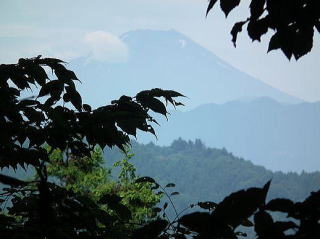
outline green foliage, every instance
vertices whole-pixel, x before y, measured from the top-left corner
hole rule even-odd
[[[235,23],[231,31],[232,41],[236,47],[237,35],[242,31],[242,27],[247,24],[247,31],[250,38],[254,41],[256,40],[260,42],[261,36],[272,30],[274,33],[269,42],[268,52],[280,48],[287,58],[291,60],[292,54],[297,59],[310,52],[313,46],[313,39],[315,30],[320,32],[320,4],[318,0],[293,0],[289,1],[283,0],[251,0],[249,6],[250,10],[250,14],[245,20]],[[242,3],[240,0],[220,0],[220,6],[226,17],[236,8]],[[217,0],[209,0],[209,4],[207,10],[207,15],[217,2]]]
[[[63,160],[63,154],[58,150],[54,150],[50,155],[51,164],[47,167],[48,175],[57,179],[59,184],[68,190],[84,195],[90,198],[95,202],[98,203],[104,195],[110,194],[119,196],[121,199],[121,203],[126,206],[130,210],[132,217],[130,222],[138,225],[152,219],[155,215],[152,209],[160,200],[161,196],[154,193],[151,188],[151,184],[144,184],[136,183],[135,181],[137,177],[135,173],[136,170],[133,164],[129,162],[133,155],[126,152],[123,159],[114,164],[115,167],[120,167],[120,171],[117,180],[112,179],[111,174],[112,169],[107,169],[104,165],[103,153],[100,147],[95,147],[94,151],[91,152],[91,157],[87,157],[77,158],[71,157],[67,160]],[[103,210],[108,208],[102,207]]]
[[[80,158],[72,156],[67,160],[63,160],[63,153],[59,150],[54,150],[49,156],[51,164],[47,166],[48,176],[52,176],[58,179],[58,183],[62,186],[66,188],[67,190],[71,190],[76,193],[80,193],[84,195],[89,195],[94,201],[98,201],[99,198],[106,192],[110,192],[112,187],[113,187],[113,183],[110,179],[110,171],[102,166],[104,162],[101,148],[95,147],[94,151],[91,152],[91,157],[84,156]]]

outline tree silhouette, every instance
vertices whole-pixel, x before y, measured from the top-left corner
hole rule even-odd
[[[50,162],[50,153],[54,150],[58,149],[65,153],[63,159],[67,164],[71,157],[90,157],[90,153],[97,144],[102,148],[116,146],[125,151],[125,147],[130,144],[129,135],[136,136],[137,129],[155,134],[152,124],[157,122],[149,115],[149,110],[167,116],[167,110],[165,104],[158,99],[161,98],[175,106],[182,104],[174,99],[182,95],[175,91],[156,89],[139,92],[135,97],[123,96],[108,105],[93,109],[88,104],[83,104],[82,99],[75,86],[75,82],[79,81],[74,72],[67,69],[61,60],[52,58],[43,58],[39,56],[31,59],[19,59],[18,64],[4,64],[0,66],[0,168],[9,167],[13,169],[31,167],[36,171],[39,180],[31,181],[26,181],[0,174],[0,182],[10,186],[3,189],[0,202],[3,206],[3,211],[0,215],[0,234],[2,238],[113,238],[115,229],[120,228],[126,223],[130,223],[131,215],[130,210],[121,203],[121,199],[118,195],[110,194],[103,195],[98,204],[106,204],[116,215],[110,215],[91,199],[73,192],[50,181],[48,177],[47,166]],[[39,92],[37,96],[25,97],[27,90],[36,91],[38,86]],[[7,210],[4,205],[10,198],[12,205]],[[50,80],[47,73],[51,71],[56,78]],[[50,146],[51,152],[44,150],[44,145]]]
[[[243,26],[247,24],[247,31],[250,38],[254,41],[256,40],[260,42],[261,36],[272,30],[274,33],[269,42],[268,52],[277,49],[281,49],[285,56],[290,60],[293,54],[296,60],[311,51],[313,43],[314,30],[320,32],[320,2],[316,0],[250,0],[250,15],[242,21],[235,23],[231,31],[233,45],[236,46],[237,36],[242,30]],[[246,1],[234,0],[220,0],[220,7],[227,18],[230,12]],[[216,0],[209,0],[207,11],[207,15],[218,1]]]

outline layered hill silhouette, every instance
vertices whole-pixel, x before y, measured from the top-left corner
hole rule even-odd
[[[206,103],[222,103],[241,98],[251,98],[267,96],[281,102],[292,103],[300,102],[300,100],[268,85],[257,79],[235,68],[215,55],[211,52],[193,41],[184,35],[174,30],[165,31],[145,30],[138,30],[129,32],[121,36],[121,40],[125,43],[128,48],[128,61],[117,63],[103,62],[94,60],[89,56],[76,59],[70,62],[70,67],[74,69],[80,79],[84,82],[83,86],[80,90],[86,100],[90,103],[97,105],[101,105],[122,95],[122,94],[133,95],[140,90],[159,87],[158,88],[172,89],[181,92],[190,98],[186,100],[187,108],[191,108]]]
[[[264,166],[269,169],[276,171],[279,170],[287,172],[291,171],[300,172],[303,170],[311,172],[320,169],[320,149],[319,145],[320,139],[320,102],[314,103],[305,103],[290,105],[282,104],[269,98],[261,98],[251,101],[234,101],[223,104],[208,104],[200,106],[193,110],[186,112],[172,111],[168,123],[166,119],[160,118],[158,120],[161,126],[156,128],[158,139],[149,135],[138,135],[138,141],[146,143],[152,141],[157,144],[162,145],[170,145],[172,141],[180,137],[189,140],[193,140],[199,137],[207,145],[211,147],[223,148],[224,147],[236,155],[251,161],[255,164]]]
[[[236,156],[224,149],[219,149],[206,147],[200,140],[188,141],[177,139],[169,146],[161,147],[154,144],[140,144],[136,142],[132,142],[132,148],[131,152],[135,154],[131,162],[136,166],[137,172],[140,176],[149,176],[153,177],[163,185],[173,182],[177,186],[173,189],[169,189],[169,191],[180,191],[180,196],[173,198],[181,210],[189,204],[207,200],[211,201],[218,202],[231,193],[238,190],[251,187],[260,187],[265,184],[268,180],[272,179],[270,190],[268,195],[269,199],[278,197],[283,198],[289,198],[296,201],[302,200],[312,192],[320,187],[320,172],[308,173],[293,173],[273,172],[242,158]],[[111,150],[107,149],[105,153],[106,166],[110,166],[114,162],[125,156],[118,149]]]

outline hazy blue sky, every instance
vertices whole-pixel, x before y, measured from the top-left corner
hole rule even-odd
[[[0,0],[0,59],[2,63],[16,62],[19,57],[42,55],[52,57],[58,57],[69,60],[76,57],[88,55],[90,51],[97,59],[111,61],[121,61],[125,60],[127,49],[118,37],[127,31],[139,29],[176,29],[241,70],[260,79],[265,82],[290,94],[308,101],[320,101],[320,70],[318,60],[320,45],[319,34],[316,32],[314,51],[297,62],[293,60],[289,61],[279,52],[272,52],[266,55],[267,47],[267,40],[270,36],[264,36],[262,44],[252,43],[246,34],[239,35],[238,48],[233,47],[230,34],[231,24],[237,19],[242,20],[241,16],[247,11],[246,7],[231,13],[227,21],[221,11],[216,8],[205,19],[205,12],[208,0],[79,0],[75,1],[57,0],[53,1],[27,0]]]

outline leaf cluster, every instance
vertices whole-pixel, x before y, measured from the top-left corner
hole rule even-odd
[[[102,148],[116,146],[124,151],[126,146],[130,145],[129,135],[136,136],[137,129],[155,134],[152,124],[157,122],[150,116],[150,110],[167,116],[167,112],[165,104],[161,102],[161,98],[175,106],[181,104],[174,99],[182,94],[171,90],[153,89],[140,92],[135,97],[123,96],[107,105],[94,109],[89,105],[83,103],[82,98],[75,86],[75,82],[79,81],[74,72],[66,68],[62,60],[51,58],[43,58],[39,56],[31,59],[19,59],[18,64],[0,64],[0,169],[11,166],[15,171],[19,166],[23,168],[33,167],[38,177],[35,181],[23,181],[0,173],[0,183],[11,186],[0,195],[4,200],[0,201],[7,213],[1,214],[1,220],[5,222],[1,225],[0,236],[6,238],[114,238],[120,236],[114,234],[121,229],[125,230],[124,225],[132,219],[131,211],[121,201],[121,196],[114,194],[106,194],[101,197],[98,203],[89,196],[50,182],[48,168],[52,161],[50,154],[56,150],[62,151],[63,157],[58,158],[58,163],[65,164],[72,163],[88,173],[95,165],[90,159],[92,151],[97,144]],[[28,91],[35,91],[39,89],[38,93],[34,96],[23,98]],[[101,209],[101,203],[112,210],[115,214],[111,214]],[[9,199],[12,205],[8,208],[5,204]],[[46,150],[43,146],[47,146],[50,150]]]
[[[228,196],[218,204],[211,202],[199,202],[197,205],[204,209],[210,210],[207,212],[195,212],[181,216],[175,221],[171,222],[165,219],[161,218],[146,225],[136,231],[133,238],[162,238],[183,239],[187,238],[204,239],[215,238],[236,239],[240,237],[247,237],[246,233],[238,231],[239,226],[248,227],[253,227],[256,233],[258,239],[274,238],[275,239],[287,239],[318,238],[320,234],[320,228],[319,224],[320,216],[320,191],[312,193],[309,197],[302,202],[295,203],[288,199],[278,198],[265,203],[270,184],[270,180],[261,188],[251,188],[233,193]],[[282,221],[274,220],[270,212],[284,213],[287,217],[287,221]],[[191,208],[196,205],[190,205]],[[250,220],[253,216],[253,221]]]
[[[235,23],[231,31],[233,45],[236,46],[237,36],[242,30],[243,26],[247,24],[247,31],[250,38],[254,41],[256,40],[260,42],[262,35],[266,34],[269,30],[274,32],[269,42],[268,52],[277,49],[281,49],[285,56],[290,60],[293,55],[296,60],[310,52],[313,46],[313,38],[316,31],[320,32],[320,3],[316,0],[293,0],[289,1],[285,0],[251,0],[249,5],[250,11],[250,15],[244,20]],[[236,0],[220,0],[220,6],[226,17],[244,1]],[[207,15],[218,1],[216,0],[209,0],[209,4],[207,10]]]

